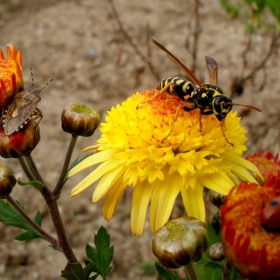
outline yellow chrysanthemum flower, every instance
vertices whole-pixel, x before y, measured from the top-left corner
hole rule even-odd
[[[15,94],[23,90],[24,86],[22,74],[22,55],[21,51],[17,51],[14,43],[10,49],[10,47],[6,47],[7,56],[7,60],[5,60],[4,55],[1,48],[0,51],[0,110],[6,106],[11,102]]]
[[[142,234],[148,206],[151,198],[150,221],[151,230],[155,232],[168,221],[177,195],[181,193],[187,214],[205,222],[205,207],[203,199],[203,192],[204,186],[222,194],[227,195],[233,186],[241,179],[251,182],[256,182],[249,171],[256,172],[261,176],[257,168],[251,163],[241,157],[246,148],[244,144],[246,140],[245,130],[240,124],[240,119],[236,117],[236,113],[229,113],[225,121],[223,129],[228,140],[233,146],[228,143],[223,135],[221,124],[214,115],[206,116],[201,116],[198,109],[188,112],[180,109],[178,116],[174,123],[174,116],[179,105],[187,105],[177,97],[164,93],[149,101],[158,91],[153,90],[135,94],[119,105],[110,110],[100,129],[103,134],[99,140],[100,145],[97,153],[90,156],[77,165],[69,173],[69,177],[95,165],[100,164],[97,168],[78,184],[71,192],[71,197],[80,193],[101,178],[92,196],[93,202],[98,202],[104,195],[103,215],[107,221],[111,219],[121,195],[128,186],[133,186],[133,196],[131,218],[132,231],[137,237]],[[95,149],[93,145],[85,150]]]

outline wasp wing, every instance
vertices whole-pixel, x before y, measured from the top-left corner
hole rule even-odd
[[[207,56],[205,56],[205,59],[208,70],[210,82],[210,84],[217,85],[218,85],[218,65],[216,61],[211,57]]]
[[[168,58],[174,63],[182,69],[197,85],[202,88],[204,87],[202,83],[198,80],[190,70],[177,58],[163,46],[160,43],[153,39],[151,39],[152,42],[160,48],[166,53]]]

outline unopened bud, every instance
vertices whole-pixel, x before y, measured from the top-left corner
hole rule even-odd
[[[99,125],[100,123],[100,114],[96,111],[83,105],[70,103],[70,104],[65,107],[62,113],[62,127],[65,132],[85,137],[91,136]]]
[[[5,199],[11,192],[16,183],[16,180],[12,170],[8,167],[3,165],[0,165],[0,197],[1,199]]]
[[[4,132],[3,127],[0,127],[0,156],[7,158],[17,158],[22,156],[26,156],[30,154],[39,142],[40,138],[40,131],[39,126],[36,121],[31,119],[28,124],[18,131],[10,135],[6,135]]]
[[[168,222],[156,232],[152,242],[153,252],[155,255],[164,266],[171,268],[177,268],[187,264],[194,261],[198,261],[202,256],[202,252],[206,251],[208,242],[208,234],[206,225],[201,221],[191,217],[180,217],[182,218],[175,219]]]
[[[215,261],[220,261],[224,259],[225,257],[224,249],[222,243],[218,242],[219,243],[216,243],[210,246],[208,254],[209,258]]]

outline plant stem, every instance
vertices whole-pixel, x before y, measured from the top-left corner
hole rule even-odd
[[[58,240],[53,237],[46,232],[37,224],[33,221],[13,198],[9,195],[6,198],[6,199],[13,208],[24,218],[26,222],[31,225],[33,229],[41,235],[44,239],[48,241],[59,249],[60,249],[60,245]]]
[[[78,136],[76,135],[72,135],[71,140],[69,144],[68,150],[66,156],[62,170],[58,181],[55,188],[52,193],[53,197],[57,200],[59,196],[65,181],[65,176],[66,176],[69,165],[73,151],[74,148],[77,141]]]
[[[57,204],[55,199],[53,199],[51,191],[45,186],[44,185],[41,192],[48,206],[50,213],[57,235],[61,248],[69,263],[76,263],[78,262],[74,254],[67,236],[64,228]]]
[[[36,166],[35,163],[32,158],[31,155],[25,157],[27,163],[29,167],[30,171],[33,175],[37,182],[41,187],[40,191],[45,200],[49,210],[53,224],[55,228],[60,246],[60,247],[63,252],[69,263],[76,263],[78,262],[74,254],[67,236],[62,221],[58,208],[56,201],[53,197],[51,192],[49,188],[47,187]]]
[[[18,160],[24,172],[29,180],[30,181],[35,182],[36,184],[36,185],[34,184],[32,185],[36,190],[41,191],[41,186],[37,181],[35,177],[30,170],[24,158],[25,157],[19,157]]]
[[[188,263],[190,264],[185,265],[185,268],[188,274],[190,280],[199,280],[199,278],[192,262]]]
[[[32,157],[31,156],[30,154],[29,156],[25,156],[26,161],[29,167],[31,172],[35,178],[39,185],[43,186],[45,185],[44,181],[39,172],[34,162]]]

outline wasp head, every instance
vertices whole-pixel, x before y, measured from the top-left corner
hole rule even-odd
[[[231,99],[225,96],[221,95],[221,96],[214,97],[212,102],[213,110],[213,111],[215,115],[219,121],[223,120],[231,110],[233,105]]]

